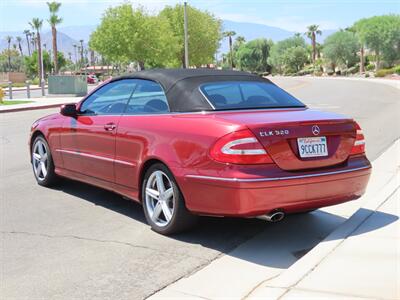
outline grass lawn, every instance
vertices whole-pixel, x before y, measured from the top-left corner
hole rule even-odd
[[[5,105],[10,105],[21,104],[30,103],[34,101],[26,101],[10,100],[5,100],[2,102],[0,102],[0,106]]]

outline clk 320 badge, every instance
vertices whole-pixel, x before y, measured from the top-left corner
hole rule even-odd
[[[283,130],[278,130],[260,131],[259,133],[261,137],[278,136],[280,136],[289,135],[290,131],[286,129],[281,129]]]

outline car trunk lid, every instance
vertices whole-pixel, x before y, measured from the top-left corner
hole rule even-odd
[[[275,163],[282,169],[292,171],[306,169],[320,168],[332,166],[343,163],[348,158],[355,140],[356,134],[356,130],[354,121],[338,114],[304,108],[300,109],[284,109],[241,112],[234,112],[220,113],[218,117],[236,123],[247,126],[262,144]],[[301,157],[298,141],[299,138],[311,138],[314,137],[326,137],[327,155],[315,157]]]

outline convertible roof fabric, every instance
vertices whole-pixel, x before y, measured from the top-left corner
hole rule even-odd
[[[140,79],[151,80],[159,83],[164,88],[171,112],[191,112],[198,111],[213,110],[212,106],[200,91],[199,86],[204,83],[226,81],[258,81],[271,83],[270,81],[259,76],[244,72],[227,70],[201,69],[152,69],[133,73],[114,78],[110,81],[125,79]]]

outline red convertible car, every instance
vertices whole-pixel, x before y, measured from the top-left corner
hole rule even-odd
[[[312,110],[268,80],[245,72],[198,69],[172,69],[143,71],[113,79],[101,85],[77,104],[62,105],[60,112],[37,120],[31,127],[30,147],[31,159],[35,178],[40,185],[49,186],[61,177],[66,177],[110,190],[142,203],[147,221],[158,233],[170,234],[187,228],[194,223],[197,215],[260,217],[270,221],[279,221],[286,214],[308,211],[358,198],[365,192],[372,167],[365,154],[364,136],[358,124],[352,119],[337,114]]]

